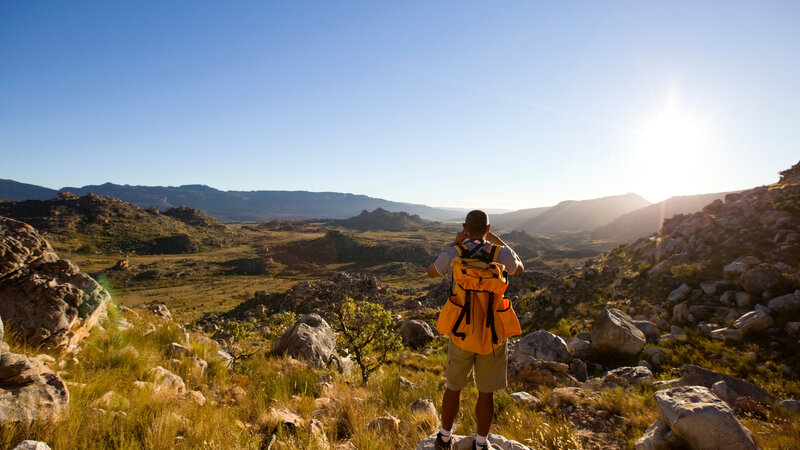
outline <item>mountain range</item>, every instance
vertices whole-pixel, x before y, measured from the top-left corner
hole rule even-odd
[[[277,219],[287,220],[317,218],[345,219],[357,215],[362,211],[380,208],[394,212],[405,212],[422,216],[430,220],[446,220],[456,215],[464,215],[468,210],[461,211],[448,208],[435,208],[430,206],[392,201],[356,194],[328,192],[287,191],[223,191],[203,185],[184,185],[175,187],[118,185],[111,183],[78,187],[66,187],[55,190],[9,180],[0,179],[0,197],[15,201],[30,200],[47,200],[56,197],[57,193],[66,191],[81,196],[91,193],[118,198],[140,207],[166,209],[184,205],[201,210],[224,222],[263,221]]]
[[[419,204],[397,202],[361,195],[329,192],[285,191],[223,191],[203,185],[186,185],[174,187],[120,185],[109,183],[79,187],[67,187],[57,190],[0,178],[0,197],[14,201],[51,199],[66,191],[78,195],[94,194],[118,198],[142,208],[170,209],[183,205],[201,210],[224,222],[308,219],[349,219],[357,229],[365,225],[360,222],[380,216],[385,220],[397,220],[399,216],[390,218],[389,213],[408,213],[401,221],[416,221],[415,226],[421,226],[421,219],[440,221],[456,221],[468,211],[455,208],[437,208]],[[712,201],[722,198],[728,193],[718,193],[676,197],[654,204],[635,194],[627,194],[580,201],[571,200],[563,201],[554,206],[532,208],[491,215],[491,221],[495,230],[518,230],[531,234],[546,235],[563,232],[582,232],[592,239],[620,242],[632,241],[657,231],[664,220],[674,215],[696,212]],[[366,216],[365,211],[378,210]]]

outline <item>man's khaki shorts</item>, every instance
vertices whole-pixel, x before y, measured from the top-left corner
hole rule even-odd
[[[507,341],[503,342],[494,352],[487,355],[483,355],[461,349],[449,338],[445,375],[448,389],[455,391],[461,391],[470,379],[474,368],[474,378],[478,391],[487,393],[502,389],[507,386]]]

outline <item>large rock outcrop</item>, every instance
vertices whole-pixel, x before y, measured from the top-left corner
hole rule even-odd
[[[324,319],[316,314],[308,314],[299,320],[276,341],[271,351],[276,354],[287,354],[294,358],[304,360],[318,367],[324,367],[330,362],[335,348],[335,333]]]
[[[408,320],[399,327],[398,332],[403,340],[403,344],[411,348],[417,349],[425,346],[434,340],[435,336],[433,328],[428,324],[419,320]]]
[[[67,412],[69,403],[69,394],[66,386],[62,379],[39,360],[30,356],[4,352],[0,356],[0,423],[15,422],[29,424],[35,421],[57,421]],[[3,334],[2,320],[0,320],[0,339]]]
[[[730,407],[716,396],[707,388],[698,386],[684,386],[655,392],[655,399],[659,417],[645,432],[644,436],[636,442],[636,450],[651,450],[677,448],[684,442],[692,449],[716,449],[751,450],[759,448],[751,432],[741,424]]]
[[[528,334],[517,341],[515,345],[513,354],[515,358],[531,357],[537,359],[545,361],[552,361],[564,363],[568,363],[572,360],[572,356],[564,339],[547,331],[540,330]]]
[[[0,299],[0,315],[9,327],[22,334],[28,343],[55,348],[66,348],[79,341],[105,312],[110,296],[108,292],[89,276],[81,272],[77,266],[66,260],[59,259],[48,242],[31,227],[23,222],[0,217]]]
[[[592,343],[592,350],[597,352],[606,353],[616,353],[626,355],[634,355],[641,351],[645,344],[646,340],[644,333],[637,328],[632,318],[620,310],[612,308],[604,310],[596,319],[593,327],[591,331]]]

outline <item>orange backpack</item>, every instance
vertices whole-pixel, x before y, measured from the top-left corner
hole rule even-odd
[[[508,283],[504,265],[496,261],[501,246],[489,243],[474,247],[471,251],[462,244],[456,246],[459,256],[452,261],[453,279],[451,294],[440,312],[437,322],[437,331],[442,334],[448,334],[456,345],[465,350],[481,354],[489,354],[498,348],[506,338],[521,334],[520,324],[509,299],[504,296]]]

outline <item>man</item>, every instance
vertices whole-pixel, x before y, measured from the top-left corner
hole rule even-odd
[[[459,408],[461,391],[467,383],[470,373],[474,371],[474,377],[479,393],[475,408],[477,424],[477,434],[472,448],[478,450],[485,449],[487,445],[487,438],[494,413],[493,392],[506,387],[507,361],[507,343],[503,342],[497,351],[484,355],[466,351],[454,344],[451,337],[448,346],[448,353],[445,373],[447,385],[442,402],[442,424],[435,443],[435,450],[451,449],[451,429]],[[524,268],[517,254],[499,238],[491,232],[488,216],[484,211],[474,210],[467,214],[462,230],[458,232],[454,242],[438,256],[428,269],[427,274],[432,277],[444,277],[449,271],[451,262],[459,255],[455,245],[462,244],[471,250],[488,242],[501,246],[498,251],[496,262],[505,265],[508,274],[515,275],[522,273]]]

